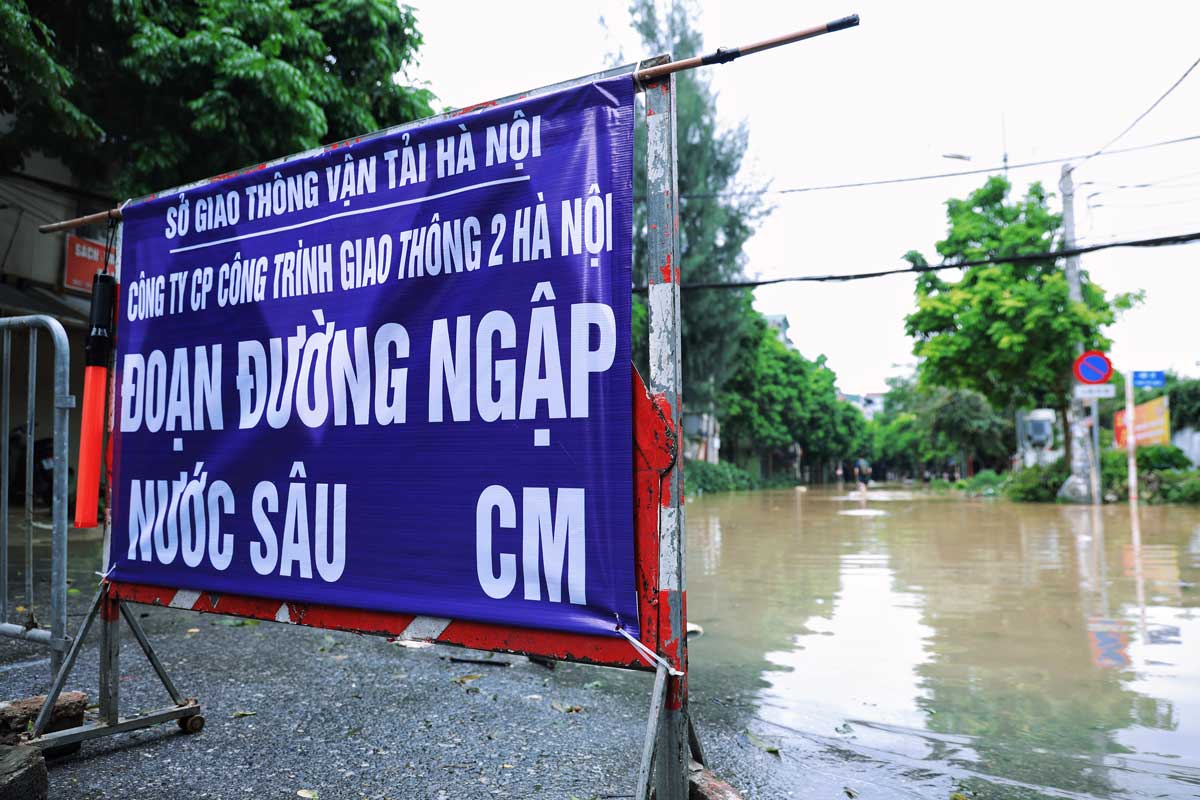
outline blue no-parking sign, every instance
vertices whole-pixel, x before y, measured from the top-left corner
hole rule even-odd
[[[1075,377],[1083,384],[1100,384],[1108,382],[1112,375],[1113,369],[1111,362],[1107,356],[1102,352],[1094,350],[1090,350],[1081,354],[1074,362],[1073,369]]]

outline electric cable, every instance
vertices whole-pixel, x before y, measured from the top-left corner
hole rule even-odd
[[[794,194],[919,182],[965,176],[1000,173],[1006,168],[1003,164],[989,167],[912,176],[800,187],[793,187],[780,189],[736,190],[708,193],[686,193],[680,195],[681,199],[708,199],[728,197]],[[1110,156],[1196,141],[1200,140],[1200,133],[1168,140],[1104,151],[1098,155]],[[1023,169],[1065,163],[1092,157],[1097,154],[1087,156],[1077,155],[1024,162],[1011,163],[1006,166],[1008,170]]]
[[[1200,63],[1200,58],[1197,58],[1173,84],[1123,130],[1106,144],[1093,153],[1085,157],[1080,163],[1105,153],[1110,147],[1130,132],[1181,84]]]
[[[968,260],[930,265],[912,265],[908,267],[856,273],[794,276],[767,279],[727,282],[680,284],[680,290],[739,289],[748,289],[777,284],[807,282],[847,282],[903,274],[916,274],[998,264],[1034,263],[1121,247],[1145,248],[1175,246],[1200,241],[1200,230],[1195,232],[1150,238],[1104,242],[1045,252]],[[648,292],[646,287],[634,287],[635,294]]]

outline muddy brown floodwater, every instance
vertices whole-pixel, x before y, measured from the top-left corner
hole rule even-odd
[[[1200,511],[1181,507],[1142,507],[1140,550],[1132,546],[1129,508],[1115,505],[1101,510],[881,489],[866,496],[823,490],[729,494],[700,498],[687,504],[689,617],[705,628],[690,652],[695,692],[710,675],[724,684],[754,687],[735,700],[750,706],[750,732],[787,746],[789,739],[833,742],[847,751],[906,770],[953,777],[967,793],[989,797],[1200,797]]]

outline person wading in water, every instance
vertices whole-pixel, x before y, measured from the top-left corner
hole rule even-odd
[[[854,477],[861,492],[866,493],[871,476],[871,464],[864,458],[858,458],[854,465]]]

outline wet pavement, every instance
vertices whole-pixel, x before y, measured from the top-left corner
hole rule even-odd
[[[1131,798],[1200,796],[1200,510],[1162,507],[1141,509],[1141,548],[1133,549],[1127,508],[1100,511],[894,491],[872,491],[867,498],[815,490],[718,495],[688,502],[689,614],[705,631],[691,649],[692,708],[712,767],[751,798],[928,798]],[[288,798],[308,789],[322,798],[621,797],[632,793],[651,680],[647,675],[565,664],[552,672],[525,659],[439,647],[405,648],[381,639],[142,607],[147,632],[183,692],[204,703],[207,728],[189,737],[170,725],[90,743],[51,767],[51,798],[172,796]],[[0,639],[0,698],[44,692],[49,670],[42,651],[26,643]],[[125,713],[166,706],[168,699],[128,634],[122,641],[122,702]],[[98,539],[72,540],[72,628],[87,608],[100,560]],[[97,666],[93,640],[69,686],[95,694]],[[10,551],[14,598],[23,590],[18,538]],[[507,666],[451,662],[465,656]]]

